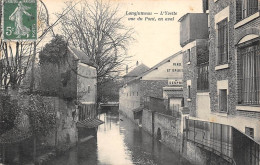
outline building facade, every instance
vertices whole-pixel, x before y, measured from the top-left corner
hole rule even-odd
[[[229,124],[258,141],[260,143],[260,102],[260,91],[259,93],[260,83],[259,78],[260,72],[259,67],[260,58],[259,43],[260,37],[259,33],[260,29],[259,4],[259,0],[236,0],[230,1],[218,0],[218,1],[209,1],[209,20],[210,32],[209,65],[210,98],[210,105],[211,111],[208,120],[224,124]]]
[[[69,134],[70,139],[78,140],[90,135],[95,135],[95,129],[98,125],[103,123],[97,117],[97,108],[96,104],[97,96],[97,72],[95,66],[91,62],[87,56],[81,51],[73,47],[68,47],[68,49],[66,59],[61,65],[59,65],[48,63],[41,65],[41,77],[40,90],[43,94],[53,96],[58,96],[59,100],[53,103],[59,102],[56,108],[59,118],[60,122],[58,135],[65,139]]]
[[[202,41],[202,37],[181,39],[180,42],[183,47],[184,61],[184,82],[185,106],[189,108],[191,116],[217,123],[230,125],[254,138],[256,141],[260,141],[259,114],[260,110],[259,103],[259,88],[260,84],[259,79],[259,30],[260,26],[259,7],[259,0],[228,0],[210,0],[204,2],[205,13],[198,15],[201,17],[208,16],[208,19],[200,18],[195,19],[202,21],[199,26],[203,26],[204,31],[209,34],[209,39],[205,38]],[[181,25],[181,33],[193,33],[188,28],[189,26],[182,29],[188,20],[194,19],[195,17],[186,18],[190,15],[197,15],[195,14],[187,14],[180,19]],[[192,30],[197,32],[198,27]],[[209,31],[205,30],[205,27],[208,27]],[[199,44],[201,48],[198,48]]]
[[[173,108],[173,104],[179,104],[181,107],[182,97],[182,73],[183,67],[182,58],[182,54],[183,53],[179,52],[175,54],[162,61],[147,71],[141,74],[137,77],[125,83],[120,90],[119,97],[119,109],[130,118],[139,120],[137,122],[141,123],[141,117],[136,117],[135,114],[141,112],[147,102],[149,97],[151,97],[164,105],[164,101],[167,105],[169,98]],[[174,95],[174,91],[177,91],[178,94]],[[176,97],[176,101],[172,101],[174,97]]]
[[[183,48],[184,60],[184,81],[183,85],[184,95],[184,106],[189,109],[190,113],[185,126],[187,141],[187,146],[203,153],[200,147],[194,147],[194,144],[200,144],[210,152],[218,153],[226,160],[225,163],[248,164],[259,164],[260,125],[260,110],[259,97],[260,93],[259,89],[260,85],[259,78],[260,72],[259,68],[260,56],[259,45],[260,47],[260,37],[259,33],[260,27],[259,4],[259,0],[204,0],[203,3],[205,13],[200,14],[208,17],[207,23],[202,17],[195,19],[201,24],[193,30],[189,30],[189,27],[193,29],[195,25],[186,27],[187,20],[196,18],[192,17],[188,18],[189,14],[184,15],[179,21],[181,22],[181,34],[199,30],[199,26],[205,26],[200,29],[209,28],[204,33],[208,33],[209,37],[203,40],[199,35],[192,39],[181,39],[180,43]],[[199,132],[204,131],[204,136]]]
[[[180,45],[182,46],[184,71],[183,72],[183,84],[184,102],[184,106],[190,111],[190,115],[195,117],[196,116],[201,116],[201,112],[209,111],[210,107],[209,106],[209,90],[208,75],[209,59],[208,36],[208,13],[188,13],[179,19],[181,29],[180,32]],[[191,34],[188,36],[184,34]],[[194,24],[195,21],[198,24]],[[199,108],[201,111],[198,111]]]

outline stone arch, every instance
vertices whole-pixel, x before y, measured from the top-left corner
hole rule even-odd
[[[157,139],[160,140],[161,140],[162,136],[161,134],[161,130],[158,126],[157,133]]]
[[[248,28],[239,33],[237,39],[235,43],[238,44],[242,38],[243,39],[245,36],[250,35],[256,35],[260,36],[260,29],[259,29],[255,27],[250,27],[252,28]]]

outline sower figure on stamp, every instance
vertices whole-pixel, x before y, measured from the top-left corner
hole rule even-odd
[[[23,24],[23,14],[26,14],[27,16],[31,16],[31,14],[29,14],[26,10],[30,9],[30,7],[24,6],[21,1],[18,4],[17,8],[14,11],[9,17],[9,20],[14,21],[15,21],[15,30],[14,34],[18,36],[15,38],[21,38],[21,36],[26,36],[28,39],[29,35],[30,29],[28,28],[24,25]]]

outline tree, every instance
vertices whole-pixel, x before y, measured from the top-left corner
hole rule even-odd
[[[40,72],[41,77],[45,78],[41,80],[40,91],[41,93],[45,95],[60,96],[62,95],[61,84],[61,73],[65,71],[61,70],[62,66],[66,65],[68,61],[67,59],[68,55],[68,51],[67,43],[62,36],[58,35],[56,35],[50,42],[45,45],[43,49],[39,52],[40,66],[41,74]]]
[[[113,73],[118,72],[124,64],[124,62],[131,57],[127,55],[127,46],[133,39],[133,29],[127,27],[123,25],[123,16],[119,16],[118,7],[112,8],[110,3],[105,3],[101,1],[97,0],[92,4],[86,0],[82,0],[79,8],[74,8],[65,16],[61,19],[62,29],[63,34],[69,42],[71,44],[76,47],[79,47],[97,66],[97,71],[98,87],[108,79],[109,81],[112,76],[113,78]],[[67,3],[67,7],[73,6],[73,1]]]
[[[39,52],[40,64],[49,63],[60,65],[63,62],[65,62],[65,59],[67,55],[67,43],[63,38],[62,36],[58,35],[56,35],[51,41],[51,42],[46,44],[43,49]]]
[[[30,46],[32,45],[27,45],[25,46],[24,43],[16,42],[15,45],[15,50],[12,48],[11,43],[3,42],[5,41],[0,41],[1,54],[2,56],[0,60],[0,80],[4,83],[1,85],[7,90],[10,85],[12,89],[18,89],[20,85],[22,80],[25,76],[28,68],[30,58],[31,50],[32,49],[28,49],[26,51],[23,47]],[[25,54],[29,54],[29,56],[25,57]]]
[[[119,91],[121,84],[122,86],[122,81],[115,79],[107,79],[107,81],[103,84],[101,85],[103,86],[100,86],[98,99],[100,99],[97,101],[104,103],[109,102],[107,101],[114,102],[119,102]]]

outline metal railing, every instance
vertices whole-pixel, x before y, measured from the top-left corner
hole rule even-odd
[[[239,96],[238,94],[239,99],[238,103],[240,104],[251,105],[260,105],[260,77],[252,77],[250,78],[240,79],[239,82],[239,89],[238,87]]]
[[[238,165],[242,165],[246,164],[249,165],[259,165],[260,149],[260,145],[251,138],[238,130],[232,126],[215,123],[204,121],[190,119],[186,119],[184,131],[186,140],[193,142],[198,145],[224,158],[229,161],[234,163],[234,162]]]

